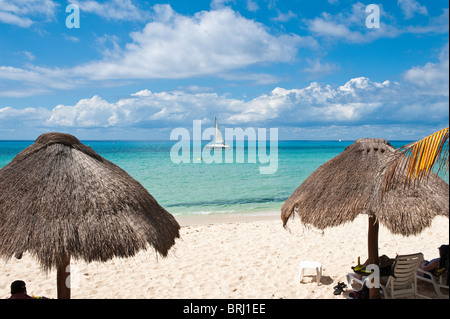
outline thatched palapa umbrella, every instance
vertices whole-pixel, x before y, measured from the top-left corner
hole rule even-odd
[[[402,186],[392,187],[382,198],[383,178],[395,148],[387,141],[382,139],[361,139],[346,148],[344,152],[322,165],[303,182],[286,201],[282,207],[281,214],[284,226],[296,211],[302,222],[323,230],[328,227],[334,227],[354,220],[360,213],[369,215],[368,236],[368,255],[370,264],[378,264],[378,231],[380,222],[393,233],[406,236],[417,234],[430,225],[433,218],[438,215],[449,216],[449,185],[434,173],[430,175],[428,181],[414,188],[406,188]],[[376,297],[378,291],[371,291],[372,297]]]
[[[0,257],[9,259],[15,256],[19,258],[27,251],[39,260],[44,271],[57,268],[58,298],[70,298],[70,289],[65,283],[67,277],[66,268],[70,263],[70,258],[104,262],[115,257],[129,257],[152,246],[161,256],[166,256],[178,237],[180,228],[174,217],[158,204],[143,186],[115,164],[103,158],[72,135],[56,133],[42,134],[31,146],[21,152],[8,164],[0,170]]]

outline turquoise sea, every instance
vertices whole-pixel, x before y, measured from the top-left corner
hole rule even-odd
[[[307,177],[322,164],[341,153],[352,141],[278,141],[278,166],[275,174],[260,175],[260,167],[269,166],[260,162],[258,155],[254,164],[248,158],[248,153],[252,149],[244,145],[244,163],[212,163],[208,164],[193,155],[191,163],[174,163],[169,155],[176,141],[82,141],[102,156],[119,166],[142,184],[162,206],[174,215],[221,214],[268,214],[279,213],[282,204]],[[34,142],[32,141],[0,141],[0,168],[10,162],[16,154]],[[397,148],[410,142],[408,141],[391,141],[392,145]],[[267,156],[270,152],[269,143],[267,142]],[[448,183],[448,174],[444,178]],[[237,152],[235,145],[234,154]]]

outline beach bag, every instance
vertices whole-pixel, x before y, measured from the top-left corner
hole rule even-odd
[[[395,259],[389,258],[388,256],[384,255],[383,255],[379,257],[379,264],[380,272],[380,276],[393,276],[393,267]]]
[[[349,296],[354,299],[369,299],[369,289],[364,282],[362,289],[361,287],[361,290],[357,291],[350,292]]]

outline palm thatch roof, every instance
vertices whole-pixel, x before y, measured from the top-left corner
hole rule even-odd
[[[8,259],[15,255],[19,257],[27,251],[39,260],[45,271],[64,263],[64,256],[69,256],[89,262],[96,261],[106,261],[115,257],[129,257],[152,246],[161,256],[166,256],[178,237],[180,227],[172,215],[159,205],[143,186],[115,164],[103,158],[72,135],[56,133],[49,133],[40,136],[33,144],[21,152],[8,164],[0,170],[0,257]]]
[[[402,186],[393,187],[381,198],[383,183],[382,177],[395,149],[388,141],[381,139],[361,139],[346,148],[344,152],[322,165],[303,182],[286,201],[282,207],[281,215],[284,225],[297,213],[303,223],[310,224],[319,229],[337,226],[344,223],[353,221],[359,214],[373,215],[382,224],[395,234],[412,235],[419,233],[431,224],[432,219],[438,215],[449,216],[449,186],[445,181],[432,172],[427,182],[412,188],[406,188]]]

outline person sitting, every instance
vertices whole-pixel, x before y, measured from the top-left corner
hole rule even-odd
[[[448,271],[448,260],[449,246],[447,245],[442,245],[438,248],[439,250],[439,258],[435,258],[429,261],[427,260],[422,261],[421,265],[419,267],[423,270],[432,274],[434,274],[438,271],[442,269],[444,269]],[[423,276],[427,278],[430,276],[421,272],[418,272],[418,275]]]
[[[35,299],[27,294],[26,286],[24,281],[19,280],[15,280],[11,285],[11,295],[9,299]]]
[[[438,269],[439,262],[439,258],[435,258],[430,261],[426,260],[424,260],[422,261],[420,267],[422,270],[433,273]]]

